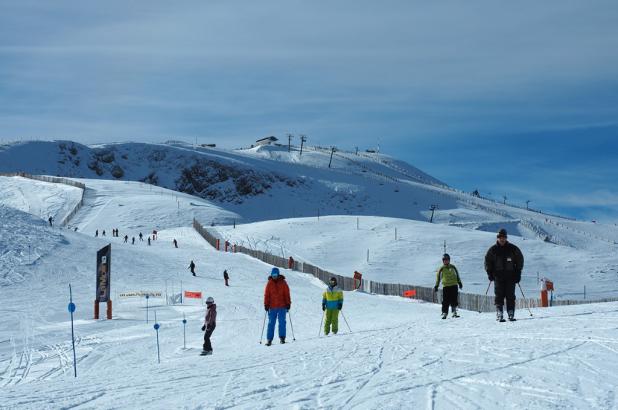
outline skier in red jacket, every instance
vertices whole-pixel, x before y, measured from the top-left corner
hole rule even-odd
[[[267,339],[266,346],[270,346],[274,337],[275,323],[278,319],[279,324],[278,331],[281,344],[285,343],[286,333],[286,314],[289,310],[291,306],[290,290],[284,276],[280,274],[279,269],[275,267],[272,270],[265,289],[264,300],[264,307],[268,314],[269,318],[267,330]]]

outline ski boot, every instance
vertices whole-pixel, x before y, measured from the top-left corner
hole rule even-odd
[[[516,321],[515,317],[514,316],[514,311],[512,310],[510,310],[506,313],[508,313],[508,320],[511,321]]]
[[[452,318],[458,318],[460,317],[456,309],[453,309],[452,314]]]
[[[442,318],[443,319],[447,319],[447,313],[442,313],[441,319]]]
[[[201,356],[212,355],[212,351],[211,350],[209,351],[203,350],[200,354]]]
[[[281,337],[280,339],[280,343],[283,344],[285,344],[285,337]]]
[[[272,344],[272,340],[267,340],[265,344],[267,346],[271,346]]]
[[[496,320],[500,322],[506,322],[503,315],[503,311],[502,307],[497,307],[496,310],[497,315]]]

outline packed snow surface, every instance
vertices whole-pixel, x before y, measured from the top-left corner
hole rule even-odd
[[[0,356],[1,407],[27,409],[56,408],[308,408],[441,408],[611,409],[618,406],[615,390],[618,380],[618,303],[584,305],[517,312],[518,322],[497,324],[492,314],[461,311],[461,318],[440,320],[440,306],[401,298],[346,292],[338,336],[319,336],[322,313],[320,306],[325,285],[307,274],[283,270],[291,288],[292,306],[288,320],[286,344],[267,347],[259,343],[264,316],[262,296],[270,266],[243,255],[213,251],[188,225],[190,202],[209,207],[193,199],[152,194],[149,187],[133,184],[84,181],[88,186],[85,204],[72,222],[79,230],[54,228],[24,211],[1,205],[0,269]],[[214,355],[200,358],[204,309],[199,301],[169,306],[163,298],[144,298],[120,298],[122,292],[156,291],[174,298],[181,290],[200,291],[215,298],[219,314],[213,338]],[[112,246],[112,292],[114,311],[113,320],[93,320],[96,251],[110,242]],[[289,220],[271,224],[272,235],[281,235],[286,246],[295,247],[309,258],[316,254],[316,238],[301,233],[323,234],[326,248],[338,242],[334,234],[306,228],[312,221],[300,220],[295,245],[281,234]],[[76,306],[75,319],[77,378],[73,377],[70,316],[67,310],[70,282]],[[363,233],[379,236],[388,219],[361,219]],[[136,236],[140,230],[147,232],[159,228],[158,240],[124,243],[123,235]],[[343,243],[356,221],[334,218],[330,224],[340,234]],[[423,228],[412,224],[401,232],[401,240],[416,241],[414,232]],[[439,239],[426,261],[429,277],[441,245]],[[476,232],[474,248],[491,243],[491,236]],[[464,261],[467,243],[455,234],[459,257]],[[31,196],[30,210],[43,205],[45,195]],[[160,365],[157,360],[157,334],[153,328],[155,312],[159,328]],[[255,225],[251,231],[258,238],[270,229]],[[186,267],[194,259],[198,277],[192,277]],[[223,285],[222,270],[230,272],[230,288]],[[94,229],[107,230],[107,237],[93,237]],[[112,228],[119,228],[120,238],[110,237]],[[187,318],[185,349],[182,319]],[[27,254],[26,247],[36,248],[36,257]],[[180,245],[176,250],[171,243],[175,237]],[[225,212],[212,206],[207,212]],[[308,238],[302,252],[300,242]]]
[[[355,270],[363,273],[364,278],[385,283],[397,283],[433,287],[445,248],[451,257],[451,261],[459,270],[466,293],[484,293],[487,288],[488,280],[484,268],[484,257],[487,249],[496,242],[496,234],[451,226],[401,219],[373,217],[328,216],[319,218],[299,218],[213,228],[219,235],[230,242],[284,257],[290,256],[342,275],[352,277]],[[583,299],[585,285],[587,297],[597,298],[618,296],[618,255],[613,252],[576,249],[512,235],[510,241],[520,247],[526,259],[521,285],[525,292],[537,298],[541,285],[538,280],[546,277],[554,282],[556,298]]]

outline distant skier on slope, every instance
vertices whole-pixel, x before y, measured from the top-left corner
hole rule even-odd
[[[279,322],[278,332],[280,341],[284,345],[286,336],[286,314],[291,307],[290,291],[284,276],[280,275],[279,268],[273,267],[265,288],[264,299],[264,307],[269,316],[267,331],[267,339],[266,346],[270,346],[274,337],[274,333],[276,321]]]
[[[202,355],[211,355],[213,350],[211,343],[210,338],[216,326],[216,305],[212,297],[207,297],[206,302],[207,308],[204,323],[202,327],[202,331],[205,331],[204,337],[204,341]]]
[[[176,239],[174,237],[173,242],[173,244],[175,248],[178,248],[178,244]]]
[[[99,233],[98,228],[95,232],[95,237],[98,237]]]
[[[142,241],[143,241],[143,235],[140,231],[139,236],[139,240]]]
[[[189,267],[188,265],[188,270],[189,268],[193,276],[196,276],[195,269],[196,266],[193,260],[191,260]]]
[[[151,244],[151,240],[149,235],[147,241],[149,247]]]
[[[229,286],[229,282],[228,284],[229,279],[229,275],[227,271],[228,270],[224,270],[223,275],[225,283],[225,286]]]
[[[436,282],[434,288],[434,292],[437,292],[441,281],[443,286],[442,299],[442,319],[446,319],[448,314],[449,305],[452,311],[452,317],[457,318],[459,317],[457,310],[458,302],[458,287],[460,290],[463,286],[457,269],[454,265],[450,264],[450,256],[445,253],[442,258],[443,264],[437,271]]]
[[[48,221],[51,228],[53,225],[53,217],[51,216],[49,216]]]
[[[125,235],[124,238],[124,243],[128,243],[128,235]]]
[[[507,313],[510,321],[514,321],[515,305],[515,286],[521,281],[521,275],[524,265],[524,258],[522,253],[518,247],[507,241],[507,231],[501,228],[497,235],[497,242],[487,252],[485,258],[485,268],[489,281],[494,281],[495,303],[498,321],[504,322],[503,312],[504,300],[506,297]]]
[[[337,334],[338,330],[338,316],[343,304],[343,292],[337,285],[337,281],[335,277],[331,277],[327,289],[323,294],[322,305],[322,310],[325,311],[326,318],[324,328],[324,334],[328,335],[332,329],[333,334]]]

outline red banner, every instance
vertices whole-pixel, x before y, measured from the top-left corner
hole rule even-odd
[[[186,291],[184,291],[184,297],[186,298],[190,298],[201,299],[202,297],[202,292]]]
[[[407,290],[403,292],[403,296],[411,298],[416,296],[416,290]]]

